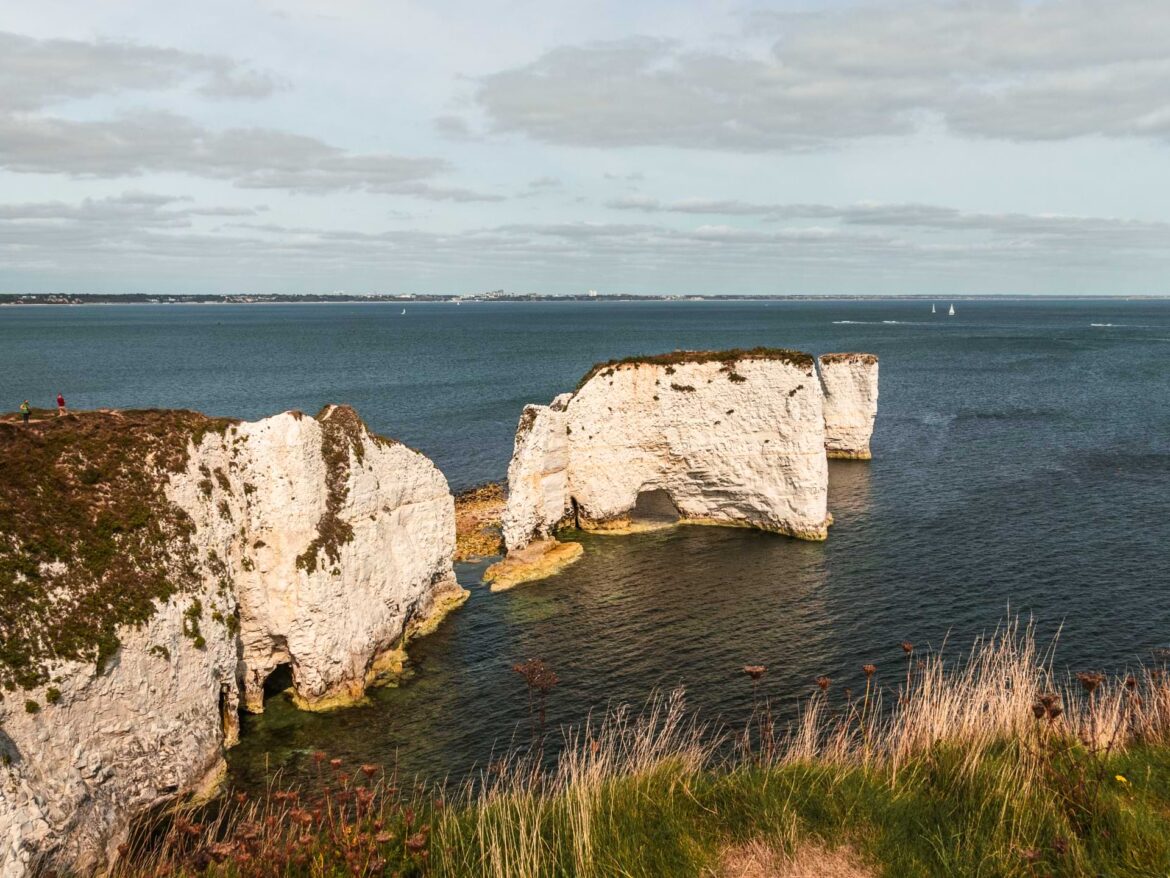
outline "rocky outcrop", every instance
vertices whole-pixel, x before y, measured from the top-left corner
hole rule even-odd
[[[547,538],[569,513],[570,492],[568,478],[568,469],[571,428],[567,423],[566,408],[573,394],[561,394],[549,406],[529,405],[524,408],[515,437],[513,454],[508,471],[508,498],[502,518],[502,528],[506,550],[511,551],[522,548],[532,541]]]
[[[856,353],[831,353],[819,357],[819,369],[824,391],[825,444],[828,457],[834,458],[871,460],[870,442],[877,411],[878,389],[878,358],[872,354]]]
[[[0,703],[0,877],[13,878],[43,865],[86,873],[111,858],[135,816],[172,798],[214,784],[223,766],[222,749],[235,740],[238,704],[261,710],[265,678],[281,663],[291,667],[295,700],[306,708],[330,707],[357,699],[383,667],[398,665],[406,636],[433,627],[439,614],[464,597],[453,576],[454,508],[445,478],[426,458],[400,444],[371,435],[348,407],[327,407],[316,419],[291,412],[253,423],[216,422],[191,413],[135,412],[88,413],[23,431],[0,423],[0,444],[5,458],[29,461],[0,498],[0,588],[24,596],[25,619],[0,610],[5,644],[0,650],[0,675],[10,688]],[[58,520],[69,541],[30,531]],[[85,621],[73,628],[51,622],[63,613]],[[56,504],[48,520],[42,504]]]
[[[286,414],[231,429],[222,443],[205,440],[183,474],[171,480],[170,498],[191,515],[200,552],[227,565],[239,608],[245,707],[262,711],[264,681],[278,665],[290,665],[295,698],[302,707],[320,709],[360,698],[380,656],[396,648],[409,621],[428,617],[436,596],[457,590],[451,560],[454,549],[454,504],[444,476],[424,457],[401,444],[369,435],[351,408],[329,406],[316,419]],[[212,479],[208,496],[204,471],[225,475]]]
[[[753,527],[810,540],[825,539],[829,522],[822,394],[812,356],[792,351],[760,349],[749,351],[687,352],[608,363],[594,368],[574,394],[558,397],[550,407],[528,406],[522,418],[509,474],[509,499],[502,524],[509,553],[551,536],[566,517],[586,530],[621,531],[633,525],[630,517],[640,494],[658,490],[667,493],[683,522]]]

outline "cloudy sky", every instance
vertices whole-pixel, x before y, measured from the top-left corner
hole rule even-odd
[[[476,292],[801,293],[1170,293],[1170,9],[1160,0],[782,0],[759,4],[710,0],[510,0],[206,0],[184,4],[154,0],[0,0],[0,292]]]

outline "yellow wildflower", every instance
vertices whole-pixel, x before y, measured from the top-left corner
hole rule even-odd
[[[1124,775],[1118,774],[1114,777],[1119,783],[1128,785],[1129,783],[1128,779]]]

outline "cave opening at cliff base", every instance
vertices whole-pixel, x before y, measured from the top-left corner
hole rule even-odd
[[[677,523],[682,516],[667,490],[659,488],[648,488],[640,491],[630,515],[631,521],[639,523],[664,524]]]
[[[263,699],[266,701],[275,696],[279,695],[292,688],[294,682],[291,662],[285,662],[276,666],[269,674],[265,680],[263,687]]]

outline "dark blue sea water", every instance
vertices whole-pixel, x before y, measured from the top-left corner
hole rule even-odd
[[[574,723],[613,700],[643,701],[653,689],[685,684],[691,703],[712,719],[740,722],[752,699],[741,665],[764,663],[769,695],[788,706],[822,673],[848,686],[870,660],[893,677],[901,665],[900,640],[938,646],[949,633],[957,653],[1010,614],[1034,615],[1046,638],[1063,625],[1058,656],[1064,666],[1120,670],[1170,643],[1170,301],[959,301],[957,317],[933,316],[922,302],[866,301],[484,304],[391,306],[372,304],[237,306],[109,306],[0,309],[0,401],[13,410],[25,396],[46,407],[59,389],[74,407],[184,407],[250,419],[293,407],[312,412],[327,402],[351,402],[375,429],[431,455],[456,489],[504,476],[521,407],[569,389],[595,360],[683,348],[786,346],[815,352],[862,350],[881,356],[881,395],[872,463],[831,462],[830,507],[837,521],[826,544],[813,544],[739,530],[689,528],[621,538],[585,537],[585,558],[559,577],[494,596],[479,584],[479,566],[459,571],[473,596],[437,633],[412,647],[413,675],[403,687],[375,692],[371,706],[307,717],[275,698],[263,717],[249,718],[231,764],[240,783],[257,783],[267,768],[296,774],[317,747],[350,759],[394,761],[407,770],[458,776],[507,742],[526,715],[522,683],[509,666],[529,656],[546,658],[562,679],[550,698],[550,723]]]

